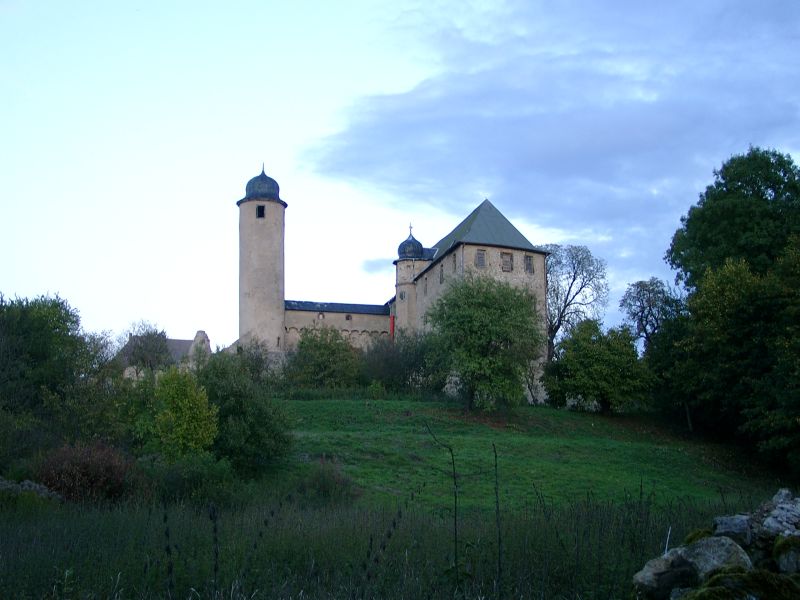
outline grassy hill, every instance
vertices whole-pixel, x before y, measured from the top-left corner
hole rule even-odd
[[[464,507],[492,508],[494,501],[493,443],[497,449],[502,504],[510,508],[522,508],[531,502],[535,489],[557,503],[592,493],[599,498],[616,499],[643,491],[664,499],[688,496],[705,500],[733,494],[760,497],[773,493],[777,483],[764,477],[754,477],[745,458],[729,447],[693,440],[670,433],[650,421],[628,417],[609,417],[537,407],[524,407],[508,418],[466,414],[455,404],[389,400],[372,401],[337,399],[286,401],[286,408],[293,420],[296,436],[296,460],[287,470],[298,477],[322,457],[334,462],[363,489],[365,499],[393,498],[426,484],[422,503],[434,507],[448,506],[452,501],[452,473],[449,453],[436,443],[427,428],[442,442],[453,447]]]
[[[604,599],[629,597],[631,576],[670,542],[674,547],[690,531],[707,526],[713,516],[751,508],[774,493],[777,482],[747,475],[747,461],[726,447],[682,439],[642,419],[589,415],[528,406],[506,419],[465,414],[454,404],[399,400],[365,401],[331,397],[317,400],[281,400],[295,425],[295,451],[264,479],[233,490],[230,501],[214,508],[204,497],[178,503],[134,502],[112,506],[82,506],[0,496],[0,598],[249,598],[503,598]],[[332,481],[319,474],[339,472],[361,490],[360,497],[323,498],[318,492]],[[459,519],[454,519],[450,454],[434,441],[427,428],[454,451],[459,484]],[[495,512],[493,443],[497,447],[500,511]]]

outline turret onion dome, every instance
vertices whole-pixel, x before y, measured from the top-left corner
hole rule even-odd
[[[423,245],[417,240],[416,240],[410,232],[408,238],[401,243],[398,248],[398,255],[400,260],[407,259],[423,259]]]
[[[262,170],[261,174],[249,180],[246,186],[246,196],[242,200],[259,199],[266,199],[280,201],[279,192],[279,185],[275,180],[265,174],[264,169],[262,164]]]

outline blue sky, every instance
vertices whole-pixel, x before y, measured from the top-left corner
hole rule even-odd
[[[672,279],[662,257],[681,218],[725,159],[756,144],[800,156],[800,4],[794,1],[616,2],[199,2],[0,2],[0,289],[7,297],[58,293],[79,309],[86,329],[119,332],[141,318],[165,328],[171,337],[189,338],[202,327],[219,346],[237,339],[238,253],[236,202],[263,162],[287,201],[286,288],[289,299],[383,303],[393,294],[392,260],[410,222],[424,244],[435,243],[487,196],[534,243],[583,243],[608,262],[612,295],[607,322],[619,320],[615,306],[627,283],[655,275]]]

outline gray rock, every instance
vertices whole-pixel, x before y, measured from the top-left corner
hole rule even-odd
[[[675,549],[685,560],[691,564],[696,571],[701,583],[706,581],[709,575],[722,568],[741,567],[747,570],[752,570],[752,563],[746,552],[733,540],[724,536],[705,538],[686,546]]]
[[[795,546],[787,547],[787,549],[776,557],[776,561],[778,566],[779,572],[789,574],[800,573],[800,546]]]
[[[778,536],[783,534],[785,527],[778,519],[772,516],[768,516],[763,522],[762,526],[770,535],[774,536]]]
[[[780,488],[777,493],[773,496],[772,501],[774,504],[778,504],[791,501],[793,497],[789,489],[785,488]]]
[[[691,564],[678,553],[678,549],[673,549],[664,556],[655,558],[647,562],[643,568],[633,576],[633,585],[637,592],[637,597],[647,600],[670,600],[673,589],[680,588],[690,588],[696,586],[698,582],[697,572]]]
[[[724,516],[715,518],[713,522],[713,536],[724,536],[732,539],[741,546],[749,546],[752,541],[752,534],[750,524],[750,516],[745,514],[739,514],[731,516]]]

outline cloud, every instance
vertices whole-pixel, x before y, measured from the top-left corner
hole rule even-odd
[[[510,3],[496,10],[473,4],[463,17],[445,18],[442,4],[430,16],[424,38],[439,65],[437,73],[407,92],[362,98],[350,110],[345,128],[308,151],[317,172],[388,191],[399,203],[425,203],[461,215],[479,197],[489,197],[508,217],[563,231],[571,244],[583,237],[604,253],[611,269],[626,273],[665,271],[661,258],[682,215],[712,178],[712,171],[732,154],[745,152],[750,144],[790,151],[800,149],[800,90],[796,59],[800,9],[792,2],[769,2],[754,9],[749,3],[671,3],[657,7],[642,3],[613,2],[614,10],[594,3]]]
[[[394,258],[377,258],[375,259],[368,259],[363,261],[362,266],[362,270],[370,274],[377,273],[381,273],[394,270],[393,262]]]

